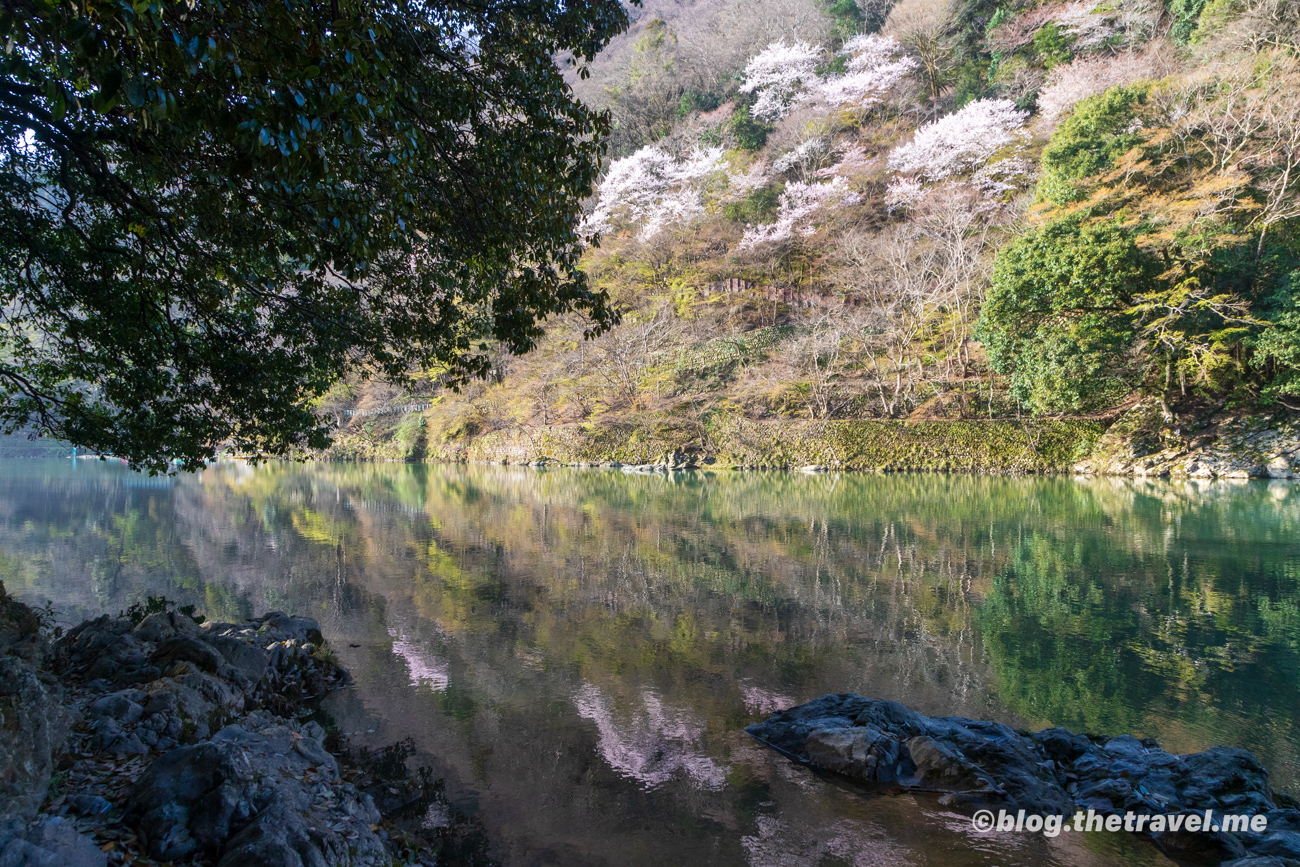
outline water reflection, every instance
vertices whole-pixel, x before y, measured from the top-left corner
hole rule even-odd
[[[1295,792],[1300,738],[1300,576],[1297,569],[1300,499],[1289,484],[1176,484],[1139,481],[910,476],[681,475],[669,478],[596,471],[390,465],[219,465],[196,477],[149,481],[112,465],[55,461],[0,463],[0,576],[20,598],[53,601],[70,620],[163,594],[227,620],[272,607],[309,612],[319,620],[358,684],[332,701],[343,727],[377,744],[411,736],[465,805],[479,809],[502,861],[512,864],[1080,864],[1163,863],[1149,848],[1117,840],[971,837],[962,818],[912,797],[865,799],[763,750],[740,733],[747,721],[826,692],[854,691],[901,700],[924,711],[1157,737],[1178,752],[1220,743],[1250,747],[1273,769],[1275,784]]]

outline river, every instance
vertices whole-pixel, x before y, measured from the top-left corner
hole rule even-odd
[[[742,728],[769,712],[833,691],[899,700],[923,712],[995,719],[1016,725],[1155,737],[1176,753],[1222,744],[1255,750],[1280,790],[1300,795],[1300,489],[1287,482],[1211,483],[942,475],[625,474],[616,470],[362,464],[220,463],[197,475],[158,479],[89,459],[0,461],[0,579],[23,602],[46,604],[67,624],[161,594],[221,621],[277,609],[314,616],[356,684],[331,696],[325,708],[356,745],[379,746],[408,738],[456,803],[480,821],[497,861],[509,865],[1075,865],[1170,864],[1147,843],[1121,835],[974,835],[967,819],[925,795],[867,796],[791,763],[745,736]]]

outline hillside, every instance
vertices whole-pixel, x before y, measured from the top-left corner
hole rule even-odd
[[[739,453],[722,432],[766,426],[807,440],[852,423],[916,420],[1006,421],[1012,429],[1097,429],[1055,464],[1065,469],[1091,446],[1103,425],[1138,403],[1166,439],[1192,436],[1231,415],[1286,412],[1300,404],[1300,313],[1296,306],[1300,205],[1300,8],[1283,0],[1139,0],[1124,2],[1008,0],[793,0],[656,2],[572,84],[583,98],[610,110],[609,162],[583,228],[591,242],[582,267],[623,312],[620,326],[593,338],[584,320],[554,319],[532,353],[499,356],[489,379],[453,392],[430,370],[421,394],[358,380],[336,388],[319,407],[339,427],[335,455],[398,459],[540,457],[540,441],[569,443],[573,459],[596,460],[693,442],[712,452]],[[737,463],[781,464],[761,457]]]

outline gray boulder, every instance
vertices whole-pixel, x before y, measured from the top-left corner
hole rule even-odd
[[[26,662],[11,656],[0,656],[0,816],[25,822],[33,817],[45,799],[54,767],[54,755],[67,737],[71,716],[61,702],[61,690],[55,685],[46,684]]]
[[[824,696],[747,727],[747,733],[800,761],[869,784],[881,783],[940,794],[944,804],[1000,804],[1038,814],[1071,814],[1094,809],[1100,815],[1201,813],[1268,815],[1268,832],[1165,832],[1152,835],[1156,844],[1175,857],[1242,867],[1273,867],[1300,863],[1300,809],[1276,803],[1267,772],[1249,751],[1220,747],[1189,755],[1171,755],[1154,742],[1126,735],[1112,738],[1079,735],[1057,727],[1030,735],[998,723],[954,717],[927,717],[896,703],[846,694]]]
[[[387,863],[382,841],[369,828],[380,820],[372,801],[341,780],[336,761],[312,735],[313,728],[293,725],[260,712],[249,715],[244,726],[229,725],[204,743],[172,750],[155,761],[139,779],[128,801],[126,819],[138,829],[152,858],[168,861],[199,854],[227,865],[318,865],[322,867]]]
[[[57,816],[49,816],[32,825],[23,836],[10,839],[6,844],[0,845],[0,867],[107,867],[107,857],[92,840],[76,831],[72,824]]]

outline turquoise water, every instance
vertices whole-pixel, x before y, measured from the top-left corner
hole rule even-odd
[[[1252,748],[1272,771],[1276,788],[1297,794],[1300,728],[1300,492],[1289,483],[1189,483],[920,475],[681,474],[664,478],[601,470],[358,464],[220,464],[199,475],[155,480],[94,461],[0,461],[0,576],[19,599],[52,605],[69,622],[162,594],[224,620],[276,608],[314,615],[357,684],[329,699],[329,710],[357,744],[383,745],[409,736],[459,804],[480,819],[500,861],[507,864],[988,864],[1164,864],[1154,848],[1119,834],[1056,839],[970,834],[967,819],[923,796],[866,797],[795,766],[744,736],[742,727],[769,712],[828,692],[854,691],[904,702],[925,712],[1155,737],[1174,752],[1222,744]]]

